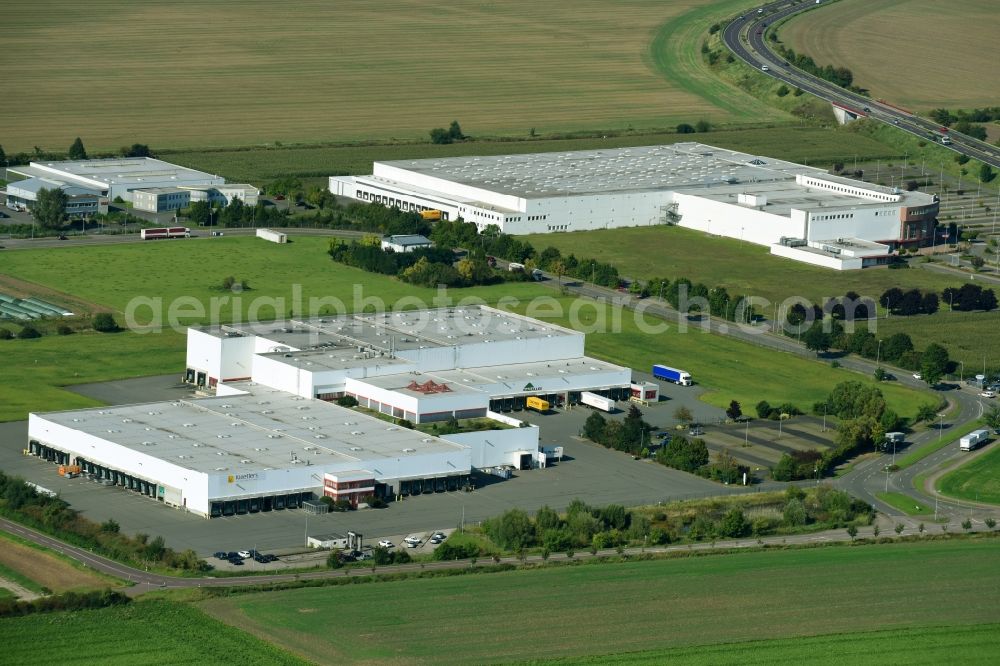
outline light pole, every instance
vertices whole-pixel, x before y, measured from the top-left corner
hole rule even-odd
[[[960,383],[964,383],[964,363],[963,361],[959,361],[960,367]]]
[[[749,427],[749,418],[745,418],[745,447],[749,447],[748,435]]]
[[[878,342],[877,352],[876,369],[878,369],[880,365],[880,350],[883,339],[879,339]]]

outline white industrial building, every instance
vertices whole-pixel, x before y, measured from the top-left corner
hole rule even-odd
[[[29,191],[35,181],[49,187],[56,186],[80,196],[85,195],[99,201],[105,212],[109,201],[120,198],[124,201],[132,202],[137,209],[152,212],[164,212],[178,209],[194,201],[207,201],[225,205],[238,198],[248,205],[256,205],[259,194],[259,189],[247,184],[228,184],[222,177],[147,157],[47,162],[31,162],[28,166],[7,166],[8,204],[24,202],[29,207],[35,198],[18,194],[18,189]]]
[[[583,390],[628,400],[634,390],[630,370],[584,356],[584,334],[482,305],[189,329],[185,380],[215,396],[159,403],[29,415],[29,452],[56,462],[81,465],[84,472],[201,515],[214,516],[287,508],[322,493],[356,503],[372,495],[390,496],[459,489],[467,484],[472,469],[544,467],[553,453],[540,449],[538,430],[502,413],[522,409],[528,396],[543,397],[555,406],[576,401]],[[421,424],[474,417],[493,419],[497,428],[435,437],[397,424],[402,419]],[[391,418],[387,420],[331,402],[343,396],[355,397],[360,406]]]
[[[816,168],[696,143],[681,143],[670,145],[570,152],[375,162],[371,176],[330,177],[329,190],[335,194],[415,211],[440,210],[443,219],[461,218],[483,228],[491,224],[508,234],[544,233],[665,224],[673,224],[770,247],[774,254],[836,269],[851,269],[887,263],[892,252],[899,247],[929,245],[933,240],[939,201],[935,195],[897,190],[837,176]]]

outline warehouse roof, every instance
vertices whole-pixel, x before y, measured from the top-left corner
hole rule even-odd
[[[249,392],[241,395],[47,413],[43,419],[143,452],[187,469],[210,474],[232,471],[264,471],[306,465],[357,463],[355,468],[378,468],[378,460],[403,458],[431,453],[459,452],[467,447],[398,426],[324,401],[307,399],[257,384],[232,385]]]
[[[224,184],[225,178],[151,158],[143,158],[123,158],[45,162],[31,162],[28,167],[17,167],[16,172],[31,176],[55,177],[87,186],[96,186],[114,184],[137,185],[141,187],[144,182],[158,187],[167,182],[172,186],[185,185]]]
[[[588,357],[579,357],[548,362],[514,363],[424,373],[438,382],[446,382],[453,386],[465,386],[471,388],[478,388],[488,385],[505,384],[510,393],[532,392],[557,392],[568,388],[572,389],[572,381],[575,377],[592,375],[598,372],[616,372],[628,369],[623,367]]]
[[[7,184],[9,190],[19,191],[27,193],[36,194],[42,189],[50,189],[59,188],[68,196],[72,197],[79,196],[100,196],[100,192],[93,189],[78,186],[54,179],[37,177],[33,177]]]
[[[469,306],[322,317],[264,323],[245,323],[197,329],[218,337],[256,335],[275,342],[273,352],[283,352],[282,346],[297,350],[330,351],[335,354],[341,349],[368,347],[383,351],[470,344],[488,341],[582,335],[575,331],[486,306]]]
[[[763,157],[693,142],[677,144],[582,151],[494,156],[480,156],[375,162],[373,178],[382,183],[396,183],[407,190],[421,190],[420,184],[411,185],[396,171],[379,168],[390,167],[490,191],[527,199],[588,194],[606,194],[639,191],[675,190],[712,198],[734,191],[757,192],[775,187],[800,193],[807,192],[823,205],[838,205],[842,199],[854,204],[872,202],[857,196],[810,189],[796,183],[796,175],[806,175],[886,194],[899,194],[906,204],[930,203],[930,194],[908,193],[831,174],[824,170],[769,157]],[[455,196],[455,200],[472,202],[464,196]]]

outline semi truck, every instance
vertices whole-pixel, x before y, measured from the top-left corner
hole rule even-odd
[[[140,239],[145,240],[184,238],[188,238],[191,234],[189,228],[183,227],[171,227],[167,228],[145,228],[140,231]]]
[[[287,234],[264,228],[260,228],[256,230],[256,237],[275,243],[287,243]]]
[[[541,398],[535,396],[527,397],[526,403],[526,407],[541,412],[546,412],[549,410],[550,406],[549,402]]]
[[[615,411],[615,401],[610,398],[590,392],[585,391],[580,393],[580,403],[596,409],[610,413]]]
[[[989,431],[985,429],[981,429],[972,432],[964,436],[960,439],[960,451],[971,451],[987,441],[989,435]]]
[[[690,374],[682,370],[660,364],[652,366],[652,373],[655,378],[667,381],[684,386],[691,386],[693,382]]]

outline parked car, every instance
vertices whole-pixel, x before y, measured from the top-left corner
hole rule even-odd
[[[273,196],[274,200],[279,201],[285,200],[285,195],[279,195],[281,194]]]
[[[437,545],[443,542],[445,540],[437,537],[431,537],[433,538],[429,539],[429,543],[433,545]]]
[[[985,398],[989,398],[991,399],[996,397],[996,393],[990,390],[985,390],[980,393],[981,397]]]
[[[246,559],[251,557],[251,552],[246,550],[242,550],[237,553],[240,558]]]
[[[240,558],[236,558],[236,559],[229,560],[232,565],[238,566],[242,566],[244,565],[244,561]]]
[[[383,540],[378,541],[378,546],[384,548],[392,548],[395,546],[394,545],[391,541],[383,539]]]
[[[239,558],[239,554],[235,551],[231,551],[227,553],[226,558],[227,559],[235,559]]]
[[[447,538],[447,536],[442,532],[438,531],[438,532],[433,533],[432,538],[443,540]]]
[[[918,372],[919,373],[915,373],[912,375],[914,379],[921,380],[922,380],[922,374]]]
[[[224,560],[228,559],[228,553],[224,551],[219,551],[214,553],[215,558],[220,560]]]
[[[421,540],[419,537],[413,536],[408,536],[403,540],[408,544],[414,543],[419,544]]]

